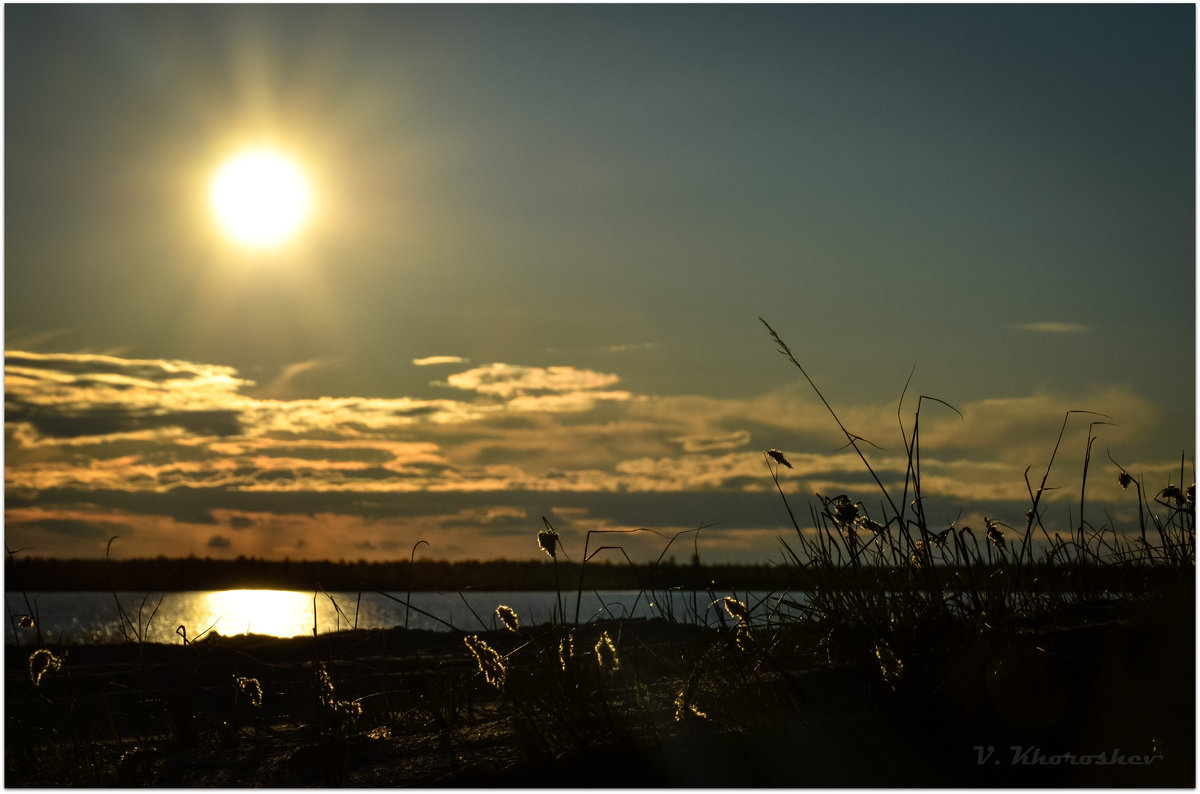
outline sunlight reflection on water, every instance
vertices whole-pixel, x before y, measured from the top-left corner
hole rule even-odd
[[[194,616],[198,632],[210,626],[223,635],[250,633],[282,637],[290,637],[311,632],[313,625],[313,599],[311,595],[299,592],[274,590],[229,590],[193,594],[193,603],[188,611]]]
[[[9,618],[5,628],[6,642],[35,643],[35,630],[20,627],[17,618],[31,611],[37,615],[39,629],[46,642],[79,643],[108,643],[140,640],[168,644],[181,644],[181,625],[189,642],[211,631],[226,636],[249,633],[285,637],[312,636],[315,627],[319,634],[354,628],[371,629],[401,627],[440,631],[452,629],[475,631],[501,628],[493,611],[502,603],[517,611],[522,626],[538,625],[558,619],[575,622],[576,594],[562,595],[562,604],[554,592],[516,591],[412,592],[411,610],[405,604],[406,594],[337,592],[333,593],[244,589],[240,590],[151,593],[73,592],[5,593]],[[580,622],[631,617],[659,617],[678,622],[714,624],[725,613],[707,592],[673,591],[648,598],[646,593],[632,590],[582,593],[578,613]],[[757,599],[769,594],[741,593],[758,616],[779,608],[770,602],[759,604]]]

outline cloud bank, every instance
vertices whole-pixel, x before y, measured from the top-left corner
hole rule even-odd
[[[763,562],[776,553],[775,536],[793,531],[770,476],[765,448],[783,449],[794,467],[780,474],[795,508],[814,494],[849,494],[869,506],[883,501],[877,485],[819,402],[798,382],[748,398],[638,394],[618,388],[619,375],[565,365],[545,367],[490,363],[454,372],[438,384],[444,398],[280,397],[229,367],[182,361],[10,351],[6,356],[6,528],[10,545],[56,556],[101,556],[110,536],[121,535],[128,554],[246,555],[383,559],[399,555],[423,538],[438,557],[536,557],[534,538],[543,514],[560,523],[566,539],[591,530],[648,527],[668,532],[716,524],[702,534],[701,548],[726,558]],[[1150,404],[1128,389],[1114,387],[1079,397],[1040,393],[960,405],[961,416],[933,402],[921,406],[921,471],[925,494],[947,523],[976,510],[1017,523],[1027,505],[1026,470],[1039,482],[1067,411],[1086,406],[1114,418],[1073,415],[1050,478],[1051,498],[1068,510],[1078,497],[1081,455],[1090,433],[1098,438],[1087,500],[1115,517],[1137,507],[1116,485],[1115,469],[1098,450],[1117,450],[1156,429]],[[908,461],[894,406],[861,405],[838,410],[849,431],[872,442],[861,446],[871,466],[887,487],[901,494]],[[1149,483],[1179,480],[1179,461],[1119,460]],[[900,412],[910,433],[915,402]],[[320,362],[295,367],[295,377]],[[463,363],[437,356],[440,365]]]

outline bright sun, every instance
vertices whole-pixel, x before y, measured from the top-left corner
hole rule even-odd
[[[295,163],[271,149],[255,149],[238,154],[222,166],[211,183],[210,200],[219,222],[227,234],[238,243],[255,248],[271,247],[287,240],[298,230],[308,216],[311,204],[311,195],[304,175]]]

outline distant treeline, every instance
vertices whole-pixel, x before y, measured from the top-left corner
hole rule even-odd
[[[232,560],[193,557],[171,558],[161,557],[126,560],[100,560],[27,557],[5,561],[6,591],[171,591],[257,588],[311,591],[456,591],[460,589],[574,591],[580,584],[580,565],[559,560],[556,573],[552,560],[435,561],[349,562],[342,561],[268,560],[242,557]],[[678,587],[703,589],[711,583],[723,588],[766,590],[795,588],[788,571],[773,565],[681,565],[671,562],[631,566],[627,563],[594,562],[586,565],[583,583],[585,589],[605,590]]]
[[[172,558],[162,557],[124,560],[68,559],[25,557],[5,560],[6,591],[172,591],[242,589],[275,589],[309,591],[454,591],[466,589],[506,591],[521,590],[574,592],[581,584],[579,563],[548,560],[436,561],[432,560],[373,562],[267,560],[242,557],[232,560],[194,557]],[[585,590],[668,589],[790,591],[812,590],[817,584],[804,568],[769,565],[676,563],[672,560],[653,565],[603,562],[587,563],[581,583]],[[1155,586],[1163,571],[1142,566],[1083,567],[1067,566],[1027,566],[1023,572],[1026,587],[1062,589],[1087,579],[1090,585],[1137,590]],[[954,589],[969,584],[951,569],[928,571],[932,589]],[[876,571],[885,589],[888,576],[908,577],[907,571]],[[1013,572],[1000,571],[989,577],[994,583]],[[826,578],[823,587],[838,587]]]

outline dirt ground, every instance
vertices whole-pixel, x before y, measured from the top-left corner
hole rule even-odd
[[[572,639],[587,667],[570,679],[539,673],[563,632],[483,634],[483,639],[510,659],[504,696],[487,683],[460,635],[447,632],[360,631],[285,640],[257,636],[215,637],[185,645],[78,646],[55,651],[64,664],[32,684],[29,647],[6,649],[6,786],[307,787],[594,787],[1193,786],[1195,777],[1194,630],[1185,612],[1126,620],[1102,619],[1017,638],[952,645],[907,658],[887,677],[878,658],[831,660],[817,637],[790,638],[791,647],[771,647],[770,656],[787,664],[744,663],[734,635],[644,620],[579,628]],[[620,672],[605,672],[590,649],[607,630],[622,654]]]

